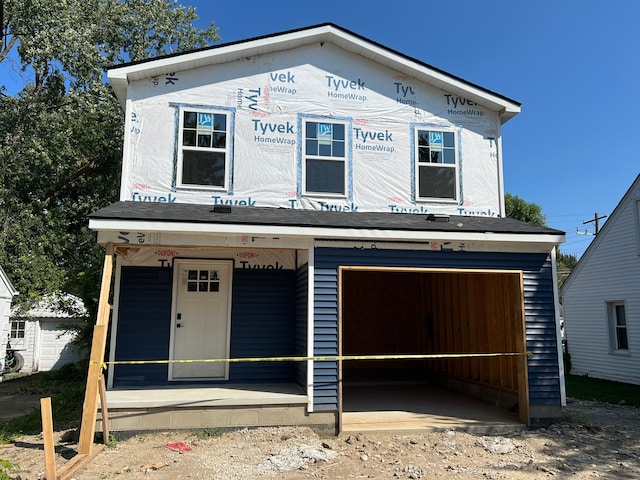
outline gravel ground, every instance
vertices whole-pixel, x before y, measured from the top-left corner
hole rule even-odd
[[[478,479],[535,479],[551,477],[581,479],[640,479],[640,409],[580,401],[570,401],[565,410],[563,422],[544,428],[497,436],[477,435],[453,431],[407,434],[356,434],[322,438],[309,428],[297,427],[245,429],[203,438],[191,432],[167,432],[143,434],[119,441],[102,452],[73,477],[77,480],[114,479],[215,479],[234,480],[257,479],[422,479],[433,478]],[[24,480],[45,479],[41,436],[27,436],[10,446],[0,447],[0,457],[19,466],[10,476]],[[56,433],[58,466],[75,454],[74,431]]]

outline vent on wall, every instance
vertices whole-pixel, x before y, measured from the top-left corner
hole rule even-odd
[[[212,212],[215,213],[231,213],[231,206],[229,205],[225,205],[217,204],[219,205],[214,205]]]
[[[427,215],[426,219],[427,221],[444,222],[449,222],[450,219],[448,215],[444,214],[434,214],[432,213]]]

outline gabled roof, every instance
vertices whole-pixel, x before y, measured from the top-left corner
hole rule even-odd
[[[342,49],[398,71],[423,82],[473,101],[491,110],[499,112],[502,124],[520,112],[520,103],[394,50],[331,23],[317,25],[208,47],[186,52],[177,53],[119,65],[108,69],[108,77],[121,104],[125,103],[128,84],[133,81],[160,76],[172,71],[180,71],[232,62],[243,58],[289,50],[309,44],[327,42],[333,44]]]
[[[59,292],[44,296],[41,300],[35,303],[24,313],[19,313],[15,308],[12,312],[12,316],[17,316],[20,318],[27,318],[51,320],[66,319],[77,319],[87,315],[87,311],[82,300],[78,297],[68,293]]]
[[[270,227],[295,235],[342,238],[370,238],[375,235],[379,238],[394,236],[407,239],[411,237],[425,239],[438,233],[448,237],[482,237],[486,240],[498,240],[500,235],[525,237],[530,241],[539,241],[547,243],[559,243],[564,241],[564,232],[551,228],[539,226],[508,218],[473,216],[456,216],[438,217],[422,214],[375,212],[340,212],[262,207],[232,206],[228,212],[217,211],[213,205],[170,203],[159,203],[120,201],[90,214],[90,227],[99,230],[120,229],[124,226],[145,230],[184,232],[214,233],[230,231],[230,227],[255,229]]]
[[[640,190],[640,173],[623,196],[598,233],[598,234],[589,245],[581,257],[573,270],[562,286],[561,290],[565,291],[579,274],[583,267],[589,260],[593,253],[604,240],[605,236],[607,235],[624,208],[628,202],[632,200],[633,192]]]
[[[0,298],[7,298],[11,299],[13,296],[18,295],[18,291],[14,288],[5,272],[0,265]]]

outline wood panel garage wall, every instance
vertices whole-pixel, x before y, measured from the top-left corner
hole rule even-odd
[[[491,353],[524,352],[521,279],[519,273],[467,272],[446,271],[440,272],[414,272],[346,267],[342,271],[342,355]],[[433,360],[391,360],[347,361],[343,363],[343,380],[426,380],[430,374],[439,374],[481,384],[516,394],[518,390],[517,356],[502,356],[486,358],[464,358]]]

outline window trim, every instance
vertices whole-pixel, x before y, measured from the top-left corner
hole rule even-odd
[[[413,200],[417,203],[423,202],[453,204],[462,204],[462,191],[460,178],[461,172],[460,133],[459,129],[443,126],[422,123],[420,124],[411,124],[411,148],[412,164],[411,168],[412,178],[412,183],[411,187]],[[449,133],[453,133],[454,137],[454,150],[455,160],[453,164],[437,163],[430,164],[420,163],[419,158],[419,150],[418,131],[427,131]],[[419,195],[420,175],[420,167],[423,166],[428,168],[435,165],[442,167],[454,169],[455,191],[455,198],[429,197],[422,197]]]
[[[175,190],[186,191],[192,190],[218,192],[232,194],[233,192],[232,184],[233,158],[233,138],[235,115],[235,109],[226,107],[203,105],[181,104],[171,104],[176,110],[175,158],[174,162],[175,166],[174,171],[174,186]],[[202,151],[224,151],[225,157],[225,167],[224,182],[222,186],[216,186],[192,184],[182,184],[183,158],[184,145],[183,147],[182,140],[184,125],[184,112],[206,113],[224,115],[226,118],[226,147],[223,149],[196,147],[187,147],[187,150]]]
[[[26,321],[23,319],[14,319],[10,321],[9,336],[10,342],[19,341],[23,341],[26,336]],[[14,336],[14,333],[22,332],[22,336]],[[14,324],[19,325],[14,330]],[[20,324],[22,324],[22,328],[20,328]]]
[[[298,152],[299,157],[298,166],[298,178],[297,182],[298,198],[306,197],[311,198],[346,199],[352,200],[352,191],[352,123],[350,118],[340,117],[329,117],[313,115],[299,115],[298,120],[298,143],[299,147]],[[344,125],[344,157],[325,157],[313,155],[307,157],[306,152],[306,128],[307,122],[339,124]],[[344,168],[344,193],[322,192],[307,191],[306,187],[307,171],[306,163],[307,158],[325,161],[343,162]]]
[[[609,301],[607,304],[607,318],[610,343],[610,353],[623,355],[630,354],[629,333],[629,328],[627,316],[627,310],[625,301]],[[616,307],[622,306],[624,310],[625,320],[625,325],[622,327],[618,327],[617,320],[618,317]],[[618,329],[624,329],[625,333],[627,348],[620,348],[618,337]]]

